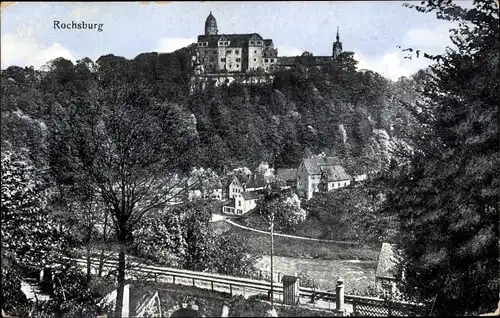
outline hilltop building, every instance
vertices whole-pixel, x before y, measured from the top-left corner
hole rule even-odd
[[[218,86],[235,82],[250,84],[269,83],[273,81],[272,71],[279,68],[293,68],[301,57],[278,57],[278,48],[274,48],[273,39],[266,39],[257,33],[233,34],[220,34],[216,18],[210,12],[205,22],[204,34],[198,36],[197,43],[196,55],[192,57],[192,65],[194,69],[194,74],[191,79],[191,92],[205,89],[208,82]],[[336,41],[332,44],[332,56],[310,56],[306,61],[308,65],[319,66],[329,64],[342,53],[342,45],[337,27]]]

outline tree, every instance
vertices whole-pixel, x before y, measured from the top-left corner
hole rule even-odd
[[[232,233],[225,235],[216,236],[214,248],[212,250],[212,258],[211,267],[218,273],[228,275],[243,277],[247,275],[255,270],[255,266],[258,256],[249,252],[248,242],[241,242],[236,234]]]
[[[182,194],[183,177],[189,170],[189,158],[197,143],[197,133],[190,116],[176,104],[158,102],[151,97],[146,86],[137,81],[126,82],[118,77],[111,77],[102,86],[93,84],[86,94],[74,102],[68,112],[65,120],[52,127],[52,171],[68,171],[68,183],[76,180],[73,176],[83,175],[96,192],[109,211],[117,240],[120,245],[118,273],[119,284],[117,302],[118,313],[121,306],[125,276],[125,261],[126,249],[133,240],[133,230],[144,216],[164,207]]]
[[[40,170],[35,169],[31,163],[22,155],[10,152],[2,152],[2,179],[1,208],[2,224],[1,228],[2,242],[2,285],[11,288],[2,289],[2,308],[8,312],[22,314],[27,314],[22,307],[27,303],[21,301],[25,297],[20,295],[20,283],[29,268],[33,267],[38,268],[42,267],[46,264],[54,262],[62,248],[61,236],[57,229],[57,223],[51,217],[46,208],[50,193],[40,175]]]
[[[499,282],[498,213],[498,110],[499,90],[498,83],[499,39],[498,6],[493,2],[483,2],[475,1],[472,9],[462,8],[448,1],[431,1],[422,6],[411,6],[422,12],[436,12],[438,19],[457,21],[460,27],[453,32],[451,38],[457,49],[448,48],[445,54],[431,57],[436,60],[425,80],[423,92],[425,101],[417,104],[421,111],[415,114],[420,124],[419,137],[414,139],[415,149],[411,162],[402,166],[399,177],[395,179],[388,200],[388,206],[399,213],[403,235],[399,245],[401,252],[401,269],[406,275],[401,287],[408,297],[421,301],[435,300],[434,313],[450,315],[469,315],[480,312],[486,312],[497,303]]]
[[[306,217],[306,213],[300,206],[300,201],[297,195],[293,194],[289,191],[284,191],[280,188],[285,185],[285,182],[281,180],[276,180],[271,183],[268,186],[264,191],[264,196],[263,201],[259,202],[258,209],[262,218],[266,220],[273,220],[275,229],[285,232],[293,231],[297,225],[304,221]]]

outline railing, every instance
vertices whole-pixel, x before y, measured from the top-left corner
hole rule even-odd
[[[267,281],[191,271],[171,268],[144,265],[139,263],[129,262],[128,271],[129,280],[133,273],[143,275],[140,279],[154,279],[155,282],[161,282],[162,278],[171,277],[172,284],[190,285],[204,289],[210,289],[214,291],[228,290],[230,295],[250,293],[257,294],[263,293],[267,295],[271,287],[271,283]],[[379,298],[348,295],[344,295],[343,299],[343,303],[352,305],[352,315],[357,316],[423,316],[428,310],[428,306],[420,304],[416,304],[399,301],[390,301]],[[302,299],[309,299],[313,302],[320,300],[331,302],[337,302],[337,296],[335,292],[318,290],[299,286],[299,297]],[[105,271],[115,271],[118,264],[118,260],[103,260],[103,267]],[[274,282],[273,289],[274,294],[279,300],[283,299],[283,290],[282,285],[278,282]],[[84,265],[88,264],[86,259],[73,258],[73,260],[80,264]],[[91,258],[91,267],[99,266],[99,259],[95,258]],[[199,283],[201,282],[205,283],[205,285]]]
[[[157,282],[166,277],[170,277],[173,284],[191,285],[199,288],[210,289],[213,291],[222,287],[226,287],[225,290],[228,289],[231,296],[238,293],[238,289],[242,290],[244,294],[248,289],[248,292],[255,291],[259,293],[263,292],[267,294],[271,287],[271,283],[266,281],[257,280],[227,276],[216,274],[204,273],[186,270],[143,265],[139,264],[132,264],[128,270],[128,275],[131,279],[133,274],[138,274],[147,276],[142,278],[146,278],[153,279]],[[113,260],[106,260],[102,263],[105,270],[109,271],[110,268],[115,271],[119,261]],[[279,288],[280,286],[274,283],[274,293],[278,295],[282,293]],[[91,258],[91,265],[94,267],[99,264],[99,260],[95,258]],[[86,259],[73,259],[78,263],[84,265],[88,264]],[[197,282],[202,282],[209,283],[211,287],[205,286],[196,286]]]

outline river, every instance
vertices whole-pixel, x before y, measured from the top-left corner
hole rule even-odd
[[[280,271],[281,275],[291,275],[305,273],[317,282],[320,289],[334,291],[336,282],[339,277],[343,278],[345,286],[345,292],[350,293],[355,289],[363,292],[367,287],[374,285],[377,262],[373,261],[345,260],[335,260],[307,259],[278,256],[274,256],[273,261],[273,265],[275,274]],[[255,266],[262,271],[270,271],[270,256],[264,255]]]

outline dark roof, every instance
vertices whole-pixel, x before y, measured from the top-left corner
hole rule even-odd
[[[259,34],[255,33],[249,34],[232,34],[210,35],[198,35],[198,42],[208,42],[209,46],[217,46],[220,38],[225,37],[230,43],[229,47],[241,47],[248,46],[248,42],[249,42],[251,37],[254,36],[259,40],[263,40]]]
[[[236,175],[236,177],[241,184],[242,185],[246,184],[248,182],[249,178],[249,176],[244,174],[240,174],[242,175]]]
[[[288,169],[278,168],[277,173],[278,178],[279,178],[285,181],[296,181],[296,177],[297,169]]]
[[[205,24],[205,28],[212,27],[217,27],[217,23],[215,18],[212,14],[211,11],[207,18]]]
[[[343,167],[339,165],[335,165],[333,166],[324,166],[320,167],[320,169],[323,175],[326,179],[328,181],[332,181],[351,180],[351,175],[347,174]]]
[[[233,199],[229,199],[231,200],[223,201],[225,202],[221,205],[223,206],[230,207],[235,207],[235,200]]]
[[[377,269],[376,272],[376,277],[395,278],[394,272],[396,261],[394,257],[394,245],[387,243],[383,243],[379,256]]]
[[[263,187],[267,184],[263,175],[261,174],[256,174],[253,176],[251,176],[247,182],[246,187],[249,188],[258,188]]]
[[[303,159],[303,162],[305,166],[306,170],[309,174],[321,174],[321,168],[319,167],[326,166],[330,166],[339,165],[340,163],[337,157],[322,157],[320,158],[311,158]]]
[[[259,197],[259,195],[253,191],[249,192],[243,192],[242,195],[243,199],[248,200],[257,200]]]

